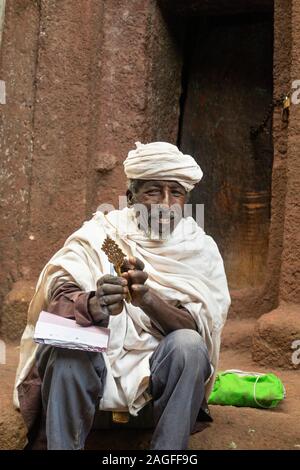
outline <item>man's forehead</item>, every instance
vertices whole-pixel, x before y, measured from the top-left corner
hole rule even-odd
[[[140,188],[140,189],[143,188],[151,186],[160,186],[160,187],[168,185],[167,186],[177,187],[183,189],[185,192],[185,188],[177,181],[171,180],[144,180]]]

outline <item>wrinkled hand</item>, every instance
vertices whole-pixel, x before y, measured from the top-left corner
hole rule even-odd
[[[122,269],[122,276],[128,283],[129,290],[132,298],[132,304],[135,306],[141,306],[143,302],[145,296],[149,291],[149,287],[145,283],[149,275],[144,271],[144,263],[140,259],[133,257],[129,257],[124,263]]]
[[[128,292],[127,280],[122,277],[120,277],[109,275],[103,275],[97,282],[97,288],[95,297],[91,298],[89,304],[89,311],[95,322],[99,321],[103,318],[103,314],[116,315],[120,314],[122,312],[124,304],[124,300]]]

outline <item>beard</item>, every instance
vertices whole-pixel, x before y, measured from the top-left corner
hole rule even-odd
[[[135,212],[139,229],[143,230],[146,235],[149,239],[166,240],[170,237],[176,226],[180,221],[182,217],[182,209],[178,204],[171,207],[171,209],[167,209],[158,205],[151,205],[151,208],[141,204],[135,204]]]

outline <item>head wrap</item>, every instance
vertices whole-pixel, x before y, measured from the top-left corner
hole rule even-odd
[[[201,180],[203,173],[201,169],[194,159],[189,155],[184,154],[174,145],[164,142],[155,142],[146,144],[142,144],[136,141],[136,149],[129,151],[128,155],[123,164],[125,173],[128,179],[155,180],[171,180],[176,181],[182,185],[187,192],[191,191],[196,183]]]

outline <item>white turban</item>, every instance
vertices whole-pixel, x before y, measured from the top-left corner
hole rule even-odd
[[[196,183],[201,180],[203,173],[201,169],[194,159],[189,155],[184,154],[174,145],[164,142],[155,142],[147,144],[142,144],[136,141],[136,149],[129,151],[128,155],[123,164],[125,173],[128,179],[155,180],[171,180],[176,181],[182,185],[187,192],[191,191]]]

